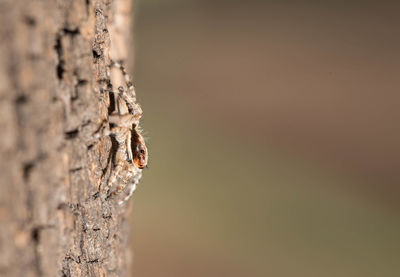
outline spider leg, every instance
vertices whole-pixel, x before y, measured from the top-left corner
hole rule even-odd
[[[127,89],[126,89],[122,86],[118,87],[119,94],[124,101],[125,101],[130,113],[131,113],[135,110],[136,100],[136,95],[134,87],[129,75],[126,71],[124,66],[123,66],[121,62],[117,62],[111,61],[111,66],[115,67],[115,68],[120,70],[123,76]]]
[[[120,158],[128,161],[128,162],[133,160],[132,145],[132,130],[126,127],[113,127],[110,132],[110,134],[114,135],[119,145],[117,152],[118,153],[120,153]]]
[[[123,163],[121,162],[117,164],[105,187],[104,187],[102,191],[104,195],[105,194],[108,195],[109,191],[115,183],[117,183],[118,178],[123,168]]]
[[[116,165],[114,170],[107,183],[107,184],[103,190],[104,193],[108,193],[109,189],[116,183],[121,174],[121,172],[124,168],[125,165],[127,152],[126,153],[127,147],[126,143],[127,141],[127,135],[129,138],[130,134],[129,129],[122,127],[114,127],[109,131],[107,131],[106,135],[114,135],[115,138],[118,144],[118,148],[116,154]]]
[[[120,115],[128,113],[133,115],[134,117],[137,121],[138,122],[140,118],[141,118],[143,113],[141,108],[139,104],[136,103],[136,98],[132,98],[130,94],[128,93],[124,87],[120,86],[118,89],[119,92],[118,97],[118,107],[119,113]]]
[[[131,129],[132,127],[132,125],[137,125],[138,121],[134,115],[130,114],[126,114],[120,115],[114,114],[109,116],[109,122],[114,125],[118,126],[122,128],[126,128]]]
[[[131,185],[129,192],[129,194],[122,200],[117,203],[120,205],[122,205],[123,204],[130,199],[134,192],[135,192],[137,185],[138,182],[133,182]]]
[[[131,132],[127,132],[129,133],[127,134],[125,143],[127,158],[130,163],[133,159],[132,146],[132,134]]]
[[[114,172],[110,178],[107,186],[105,191],[103,192],[107,194],[107,197],[113,196],[119,194],[126,186],[126,181],[125,183],[126,178],[130,175],[126,170],[127,166],[129,167],[129,163],[126,161],[121,160],[117,167],[116,167]],[[114,184],[118,184],[117,189],[114,191],[110,192],[111,186],[112,188]]]
[[[130,185],[129,193],[128,194],[124,199],[117,203],[120,205],[124,204],[125,202],[129,200],[135,191],[137,187],[137,183],[138,184],[142,174],[140,170],[135,177]]]
[[[130,169],[131,165],[127,162],[125,160],[124,171],[124,180],[130,180],[133,178],[134,174],[135,173],[131,170]],[[120,182],[116,190],[112,193],[113,195],[121,193],[127,185],[127,182]]]
[[[136,102],[136,95],[134,89],[134,87],[129,75],[126,71],[124,66],[123,66],[121,62],[116,62],[112,61],[111,64],[111,66],[113,66],[120,70],[124,78],[128,89],[128,93],[131,97],[135,98],[135,101],[133,102]]]

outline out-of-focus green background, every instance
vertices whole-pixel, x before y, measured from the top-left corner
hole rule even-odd
[[[268,1],[136,0],[134,33],[135,65],[134,76],[138,98],[145,112],[143,122],[150,153],[150,164],[134,197],[132,246],[134,250],[134,277],[217,276],[329,277],[334,276],[369,277],[400,276],[400,43],[400,1]]]

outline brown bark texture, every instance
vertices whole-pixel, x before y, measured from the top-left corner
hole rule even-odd
[[[114,149],[110,137],[93,135],[103,126],[112,110],[112,98],[106,88],[110,84],[107,69],[111,59],[126,61],[130,26],[131,0],[0,0],[0,131],[0,243],[0,276],[129,276],[130,257],[128,238],[129,228],[127,220],[128,205],[117,205],[117,199],[104,197],[100,191],[110,175],[110,160]]]

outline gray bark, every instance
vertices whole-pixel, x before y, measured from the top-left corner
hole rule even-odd
[[[129,260],[127,206],[118,206],[116,199],[107,199],[99,193],[99,188],[106,183],[110,173],[110,161],[112,145],[109,137],[97,138],[93,135],[107,119],[110,108],[110,95],[103,90],[109,81],[106,71],[110,56],[117,59],[127,59],[127,40],[130,26],[119,22],[129,22],[130,12],[130,0],[40,0],[0,0],[0,109],[0,190],[0,276],[127,276],[129,272]],[[119,16],[122,20],[115,20]]]

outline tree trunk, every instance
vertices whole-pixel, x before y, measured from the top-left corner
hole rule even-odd
[[[106,89],[110,82],[107,72],[110,59],[123,60],[127,58],[127,43],[130,26],[130,0],[0,0],[0,126],[2,133],[0,137],[0,166],[1,170],[0,193],[0,276],[129,276],[129,255],[127,205],[118,205],[116,199],[104,197],[100,189],[107,181],[111,171],[110,162],[113,147],[110,137],[93,136],[103,125],[112,109],[112,97]]]

